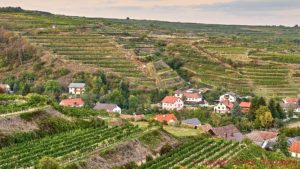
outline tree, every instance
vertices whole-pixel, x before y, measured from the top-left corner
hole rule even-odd
[[[258,126],[261,127],[267,128],[270,127],[273,121],[272,115],[270,111],[267,106],[260,106],[260,107],[256,112],[256,117],[255,121]]]
[[[251,120],[254,120],[255,118],[255,113],[256,111],[259,107],[258,99],[259,98],[255,97],[251,100],[251,104],[250,109],[248,114],[248,118]]]
[[[240,105],[238,103],[234,103],[234,106],[232,112],[231,112],[233,117],[241,116],[242,114]]]
[[[110,94],[109,93],[106,99],[106,101],[108,101],[116,104],[122,107],[123,107],[125,99],[123,95],[122,96],[122,92],[118,89],[113,90]]]
[[[211,122],[213,126],[220,126],[221,122],[221,118],[220,115],[219,115],[215,113],[211,114]]]
[[[58,169],[60,168],[59,165],[55,159],[50,157],[43,157],[43,158],[39,160],[38,167],[40,169]]]
[[[277,139],[276,143],[275,148],[279,149],[281,152],[287,156],[289,156],[288,146],[287,139],[285,135],[286,134],[280,134],[277,138]]]
[[[27,95],[30,91],[30,86],[26,83],[23,87],[22,91],[22,95]]]
[[[45,92],[49,94],[58,95],[62,90],[62,88],[59,83],[55,80],[48,80],[45,85]]]
[[[280,118],[279,113],[277,111],[274,99],[270,99],[268,107],[271,112],[273,118]]]
[[[285,119],[286,117],[286,115],[284,111],[278,102],[276,105],[276,109],[279,115],[280,120],[281,119]]]
[[[134,95],[130,95],[129,100],[129,109],[133,111],[137,111],[136,110],[138,106],[138,98],[135,96]]]
[[[18,84],[16,83],[14,83],[13,87],[13,91],[14,93],[18,92],[19,88]]]
[[[262,97],[260,97],[258,101],[258,105],[261,106],[266,106],[267,105],[265,99]]]

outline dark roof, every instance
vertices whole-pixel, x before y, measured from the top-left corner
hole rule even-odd
[[[69,86],[69,88],[84,88],[85,87],[85,83],[70,83]]]
[[[244,139],[244,135],[233,125],[232,124],[225,126],[221,127],[213,128],[210,130],[210,134],[211,133],[222,138],[230,140],[241,141]]]
[[[185,124],[197,126],[201,124],[199,120],[197,118],[194,118],[190,119],[182,120],[182,123]]]
[[[116,104],[102,103],[97,103],[94,107],[95,110],[107,110],[112,111],[113,109],[117,107],[117,105]]]
[[[292,143],[296,141],[300,141],[300,136],[296,136],[298,137],[291,138],[290,137],[287,141],[290,146]]]

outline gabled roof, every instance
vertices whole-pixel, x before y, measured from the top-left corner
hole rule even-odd
[[[277,132],[263,131],[253,131],[250,133],[245,135],[247,136],[247,137],[253,141],[258,142],[262,142],[268,140],[274,139],[276,138],[278,134]]]
[[[193,93],[185,92],[184,95],[186,98],[196,98],[194,99],[199,98],[202,96],[198,93]]]
[[[289,149],[291,152],[300,153],[300,141],[296,141],[294,142],[293,142],[289,148]]]
[[[194,118],[190,119],[182,120],[182,124],[185,124],[197,126],[201,124],[198,118]]]
[[[298,137],[291,138],[290,137],[287,141],[290,146],[292,143],[296,141],[300,141],[300,136],[296,136]]]
[[[112,111],[117,107],[119,107],[115,104],[105,103],[96,103],[96,105],[94,107],[95,110],[105,110]]]
[[[159,114],[157,115],[156,115],[154,119],[160,122],[165,122],[163,121],[170,122],[168,121],[172,120],[176,121],[177,119],[175,115],[173,114]]]
[[[229,102],[231,101],[226,100],[221,102],[220,103],[224,104],[227,108],[232,109],[233,109],[233,105],[234,107],[233,103]]]
[[[209,129],[210,133],[211,133],[225,139],[233,140],[237,141],[241,141],[245,138],[244,137],[240,131],[232,124],[229,125],[221,127],[213,128],[210,130]]]
[[[70,83],[68,87],[71,88],[84,88],[85,87],[85,83]]]
[[[209,124],[203,124],[205,125],[201,125],[202,130],[205,132],[207,132],[212,129],[212,126]]]
[[[74,99],[65,99],[60,102],[60,105],[65,106],[83,106],[84,105],[84,101],[80,98],[76,98]]]
[[[181,99],[174,96],[166,96],[162,101],[162,103],[168,103],[173,104],[178,100],[179,100]]]
[[[288,103],[294,103],[298,101],[298,98],[287,98],[289,97],[285,98],[282,100]]]
[[[251,102],[241,102],[240,105],[241,108],[250,108],[251,106]]]

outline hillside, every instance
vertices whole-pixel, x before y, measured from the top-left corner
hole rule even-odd
[[[146,91],[157,89],[175,89],[183,86],[187,81],[196,86],[204,86],[221,87],[244,94],[255,94],[267,97],[276,96],[283,97],[296,95],[300,90],[300,49],[299,42],[300,28],[264,26],[239,26],[195,24],[154,21],[107,19],[103,18],[70,17],[40,12],[29,11],[7,12],[0,12],[0,24],[6,30],[19,34],[32,45],[42,51],[41,59],[44,66],[40,67],[41,83],[50,77],[43,76],[48,69],[57,73],[57,76],[49,78],[59,79],[65,83],[70,82],[75,74],[81,71],[91,73],[101,70],[107,74],[111,74],[113,79],[129,81],[131,90]],[[23,70],[32,70],[35,60],[26,60],[22,65],[8,69],[2,66],[1,73],[8,76],[17,74]],[[0,80],[5,78],[1,75]]]

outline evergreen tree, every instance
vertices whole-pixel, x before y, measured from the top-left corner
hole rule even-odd
[[[16,93],[18,92],[19,88],[17,83],[14,83],[13,88],[13,92]]]
[[[260,97],[258,101],[259,106],[266,106],[267,105],[265,99],[262,97]]]
[[[240,105],[238,103],[234,103],[234,106],[232,112],[231,112],[233,117],[241,116],[242,114]]]
[[[281,119],[285,119],[286,118],[286,114],[278,102],[276,105],[276,109],[279,115],[280,120]]]
[[[271,112],[273,118],[280,118],[279,114],[276,108],[276,105],[274,99],[270,99],[268,107]]]
[[[22,95],[24,95],[24,96],[28,94],[30,91],[30,86],[27,84],[25,84],[22,90]]]
[[[250,109],[248,114],[248,118],[251,120],[254,120],[255,118],[255,113],[256,111],[259,107],[259,99],[256,97],[255,97],[251,100],[251,104]]]

